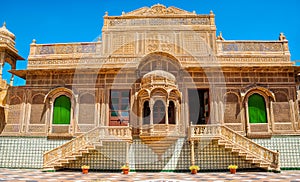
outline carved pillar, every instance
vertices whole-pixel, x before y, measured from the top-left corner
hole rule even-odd
[[[0,56],[1,56],[0,59],[0,79],[2,79],[2,75],[3,73],[2,72],[5,60],[4,61],[5,54],[3,51]]]
[[[214,113],[213,111],[214,115],[215,121],[211,123],[218,123],[219,124],[220,123],[219,116],[219,105],[216,100],[215,102],[214,100]]]
[[[14,80],[14,75],[12,75],[10,81],[10,86],[13,86]]]
[[[267,132],[270,133],[271,131],[271,124],[270,111],[270,106],[267,106],[266,104],[267,118],[267,123],[268,121],[267,125],[268,127]]]
[[[27,109],[25,101],[23,100],[21,105],[21,109],[20,116],[21,116],[19,124],[20,128],[19,131],[20,133],[24,133],[25,126],[26,116],[26,109]]]
[[[50,102],[50,111],[49,124],[49,128],[48,133],[52,133],[52,128],[53,114],[54,110],[53,106],[54,104],[52,100],[48,101]]]
[[[165,124],[168,125],[169,124],[168,117],[169,103],[169,101],[166,102],[165,111]]]
[[[79,123],[79,101],[78,96],[79,95],[75,96],[75,103],[76,101],[75,106],[74,111],[75,109],[74,116],[75,116],[74,119],[75,117],[73,124],[74,122],[73,126],[74,130],[73,128],[73,133],[77,132],[79,131],[75,131],[75,128],[78,128],[76,127]]]
[[[12,74],[10,81],[10,85],[13,86],[14,80],[14,74]],[[12,71],[13,70],[17,67],[16,66],[14,63],[11,67]]]
[[[194,147],[194,141],[190,141],[191,157],[191,165],[195,165],[195,160]]]
[[[137,107],[138,112],[138,116],[137,116],[139,121],[138,122],[138,126],[140,135],[142,134],[143,128],[143,108],[144,110],[142,102],[139,102],[138,105],[138,109]],[[137,99],[134,101],[136,102],[139,100]]]
[[[26,114],[27,112],[25,123],[25,128],[24,132],[27,133],[29,132],[30,119],[31,113],[31,108],[32,104],[28,102],[26,105]]]
[[[105,98],[104,94],[105,96],[103,89],[101,92],[101,107],[100,111],[101,109],[100,118],[100,126],[105,126],[105,111],[106,113],[105,106],[105,100],[104,96]]]
[[[152,102],[154,102],[152,98],[150,98],[150,133],[154,132],[153,131],[153,113],[154,115],[153,109],[154,103]]]
[[[221,101],[220,100],[219,106],[220,110],[219,114],[220,124],[224,124],[224,103]]]
[[[272,133],[274,130],[275,121],[274,118],[273,103],[273,101],[270,101],[270,129]]]
[[[245,102],[245,106],[246,118],[245,122],[246,126],[246,133],[249,134],[250,132],[250,125],[249,121],[248,106],[248,98]]]
[[[290,100],[289,102],[290,114],[291,122],[293,130],[296,131],[297,127],[296,124],[295,115],[294,108],[294,104],[293,100]]]

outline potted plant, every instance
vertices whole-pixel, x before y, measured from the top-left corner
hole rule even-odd
[[[196,174],[199,169],[200,171],[200,167],[196,165],[193,165],[188,168],[191,170],[191,174]]]
[[[87,174],[90,167],[87,165],[83,165],[82,167],[81,165],[82,171],[83,174]]]
[[[123,172],[123,174],[128,174],[129,170],[129,166],[127,165],[123,165],[121,168]]]
[[[230,165],[229,164],[228,169],[230,169],[230,173],[233,174],[237,173],[236,172],[236,169],[239,167],[236,165]]]

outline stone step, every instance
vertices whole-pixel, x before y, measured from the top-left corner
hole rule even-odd
[[[263,168],[267,170],[271,164],[266,162],[263,162],[259,164],[259,167]]]
[[[69,163],[69,160],[68,159],[60,159],[57,161],[63,164],[65,164]]]

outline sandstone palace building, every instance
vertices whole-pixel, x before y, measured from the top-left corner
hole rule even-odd
[[[283,33],[271,41],[226,40],[221,33],[216,32],[215,16],[213,12],[205,15],[201,15],[174,7],[168,7],[158,4],[151,7],[145,7],[117,16],[112,16],[105,12],[101,36],[92,42],[41,44],[34,40],[30,45],[27,69],[16,70],[16,62],[24,60],[15,49],[15,36],[4,25],[0,30],[0,71],[5,63],[11,64],[12,82],[15,75],[26,80],[26,86],[17,86],[1,81],[0,101],[0,167],[42,168],[46,170],[77,169],[84,164],[89,165],[94,170],[119,170],[121,165],[128,164],[132,171],[185,171],[193,164],[200,166],[201,170],[226,170],[228,165],[236,164],[241,169],[270,170],[295,169],[300,167],[300,135],[298,81],[299,68],[291,61],[288,41]]]

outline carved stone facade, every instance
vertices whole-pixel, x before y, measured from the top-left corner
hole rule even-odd
[[[8,109],[6,125],[1,135],[8,136],[14,135],[35,136],[75,136],[88,131],[98,126],[125,125],[129,124],[133,129],[134,135],[161,135],[174,132],[186,137],[189,124],[223,124],[248,137],[268,137],[279,134],[300,134],[299,109],[299,103],[297,93],[299,68],[291,62],[287,39],[281,37],[278,41],[227,41],[221,35],[217,37],[215,21],[213,12],[207,15],[200,15],[173,7],[166,7],[162,5],[155,5],[150,8],[146,7],[118,16],[109,16],[107,12],[104,17],[101,39],[95,42],[51,44],[37,44],[35,40],[31,43],[27,70],[16,70],[14,65],[11,70],[13,74],[26,79],[26,86],[9,87],[6,101]],[[58,100],[64,96],[70,103],[68,110],[69,121],[62,124],[55,120]],[[259,120],[252,119],[252,96],[262,99],[263,119]],[[1,65],[5,62],[13,63],[21,57],[14,55],[10,57],[0,50],[1,56]]]

